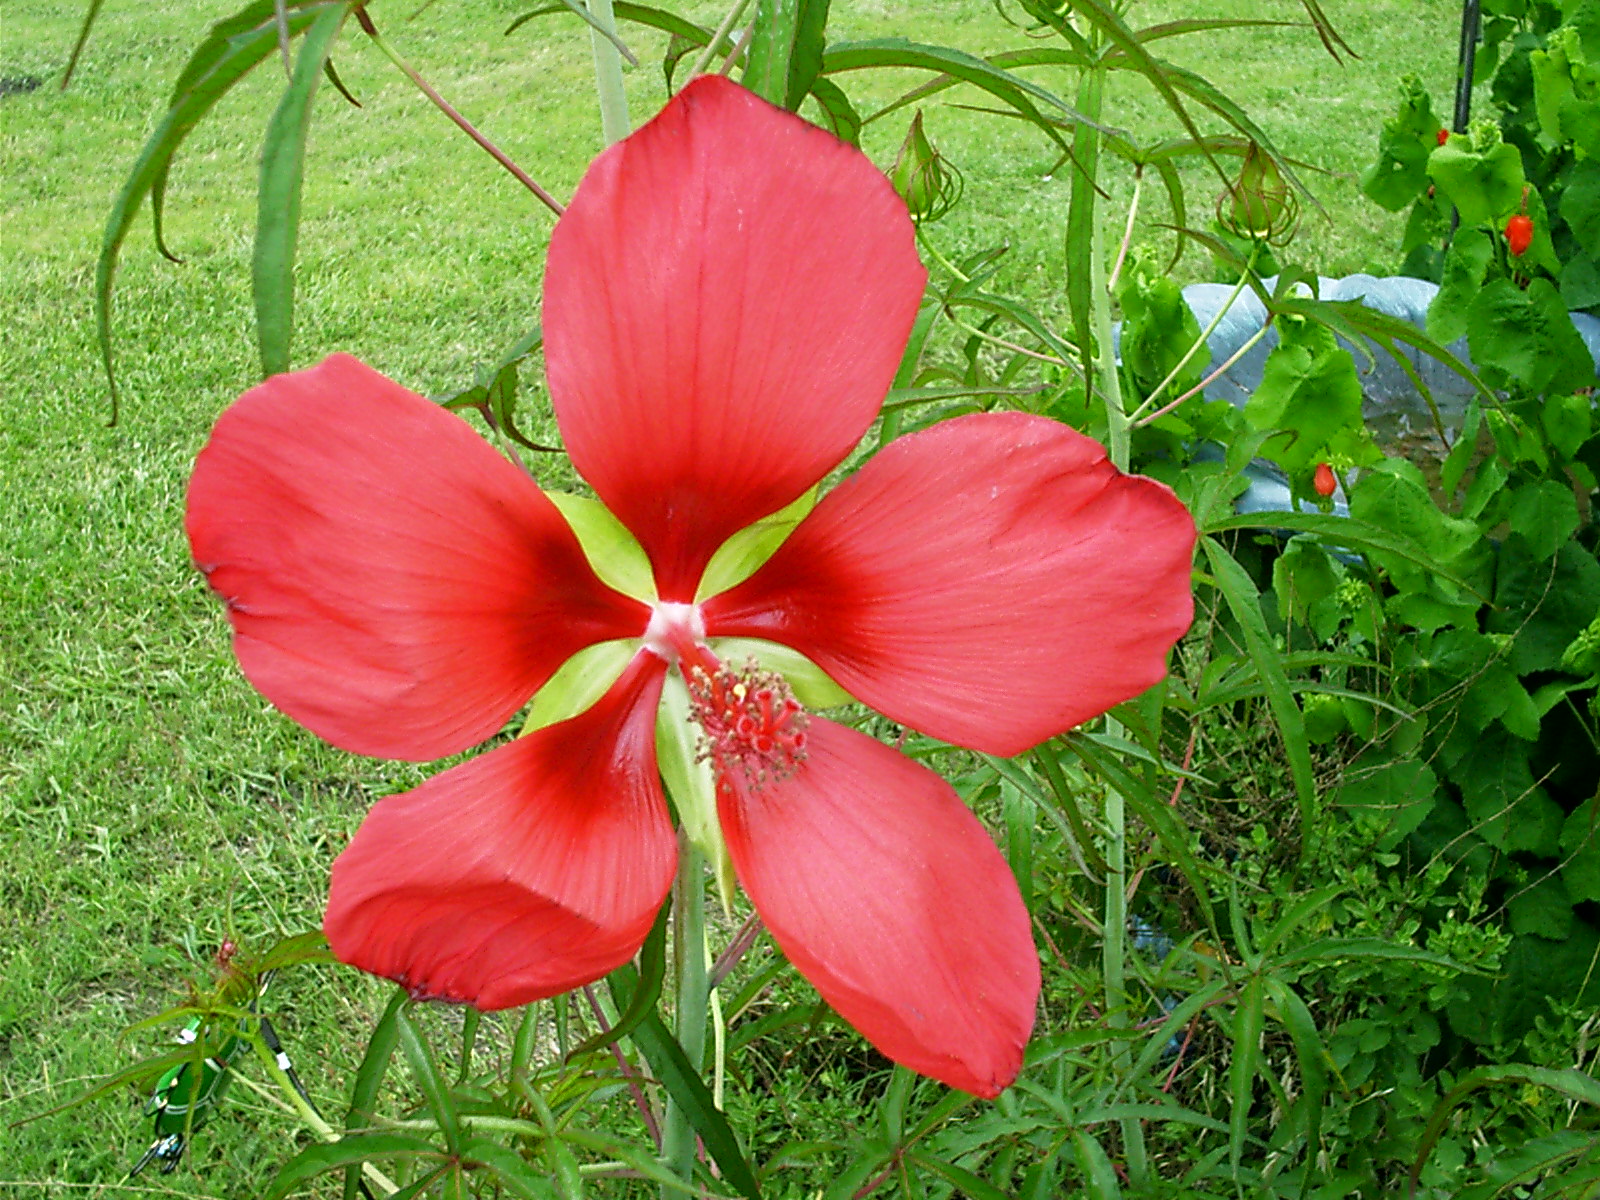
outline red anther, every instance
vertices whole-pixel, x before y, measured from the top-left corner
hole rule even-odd
[[[762,670],[752,661],[739,671],[722,663],[703,644],[679,653],[697,721],[705,734],[700,757],[710,760],[721,777],[738,770],[748,785],[756,786],[789,776],[804,757],[806,714],[780,675]]]

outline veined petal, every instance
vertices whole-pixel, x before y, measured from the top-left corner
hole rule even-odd
[[[812,718],[806,757],[792,777],[753,789],[735,772],[726,777],[719,798],[719,819],[740,881],[785,955],[838,1013],[890,1059],[962,1090],[992,1098],[1015,1079],[1034,1020],[1041,975],[1027,911],[1009,868],[984,829],[943,779],[880,743],[826,719]]]
[[[421,997],[469,1003],[481,1009],[505,1008],[557,994],[599,978],[638,951],[669,888],[676,863],[676,843],[657,774],[654,744],[657,706],[667,666],[656,656],[642,652],[604,699],[579,717],[532,733],[436,776],[415,790],[380,800],[334,865],[324,928],[334,954],[347,964],[399,981]]]
[[[718,76],[690,82],[651,123],[599,156],[551,236],[543,303],[546,364],[555,412],[572,463],[651,555],[661,599],[690,603],[707,560],[730,535],[790,503],[840,461],[871,424],[900,360],[926,282],[905,208],[882,174],[858,150]]]
[[[276,376],[248,392],[221,416],[197,461],[188,492],[186,523],[194,559],[227,604],[237,656],[247,677],[274,705],[336,746],[374,756],[426,760],[461,751],[492,735],[568,657],[593,642],[641,634],[649,610],[600,583],[563,518],[534,484],[455,416],[347,356],[335,355],[311,370]]]
[[[709,635],[761,637],[791,645],[812,659],[852,695],[898,721],[946,741],[1001,755],[1013,755],[1133,697],[1164,677],[1166,653],[1193,619],[1189,567],[1196,530],[1189,513],[1165,485],[1115,470],[1098,443],[1056,422],[1023,414],[995,412],[953,419],[895,441],[827,496],[754,577],[702,606]]]

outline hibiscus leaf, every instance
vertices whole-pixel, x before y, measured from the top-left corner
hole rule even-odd
[[[332,963],[336,961],[328,947],[325,935],[319,928],[281,939],[270,947],[261,957],[254,968],[258,974],[305,962]]]
[[[851,70],[887,67],[899,67],[940,72],[983,89],[1009,105],[1045,133],[1064,150],[1067,145],[1055,127],[1038,109],[1035,99],[1062,112],[1073,122],[1087,122],[1083,115],[1050,92],[981,58],[953,49],[916,43],[902,37],[834,43],[823,55],[821,71],[825,76]],[[867,124],[888,109],[863,119]]]
[[[395,1023],[399,1044],[412,1070],[413,1076],[439,1126],[451,1156],[460,1155],[461,1128],[455,1102],[448,1090],[430,1048],[403,1007],[396,1011]]]
[[[1262,1064],[1261,1041],[1264,1026],[1265,988],[1263,977],[1255,976],[1248,980],[1240,995],[1231,1031],[1233,1043],[1229,1071],[1229,1079],[1231,1103],[1229,1149],[1235,1178],[1239,1178],[1242,1150],[1247,1139],[1254,1081]]]
[[[709,42],[713,31],[677,15],[658,8],[616,0],[613,6],[613,15],[618,20],[627,20],[680,37],[696,46],[703,46]],[[507,35],[536,18],[557,13],[572,11],[572,6],[564,0],[556,0],[519,16],[504,30]],[[720,48],[723,53],[731,53],[732,47],[725,38]]]
[[[97,267],[96,288],[97,333],[112,403],[111,424],[119,415],[111,339],[111,307],[113,280],[120,250],[140,206],[148,196],[158,210],[172,156],[198,123],[228,89],[279,49],[279,36],[274,0],[255,0],[236,15],[214,25],[203,43],[195,52],[176,83],[167,113],[146,143],[122,187],[108,217]],[[287,19],[291,36],[301,33],[316,20],[321,10],[331,6],[324,0],[312,4],[290,1]]]
[[[1008,1200],[1008,1194],[966,1169],[930,1156],[908,1151],[903,1160],[926,1173],[928,1177],[936,1177],[958,1188],[961,1194],[971,1200]]]
[[[263,374],[270,375],[289,370],[293,317],[293,264],[298,231],[305,152],[312,102],[334,42],[350,9],[342,4],[324,7],[304,37],[292,77],[270,121],[262,152],[256,234],[253,261],[253,287]]]
[[[1258,591],[1245,570],[1216,538],[1204,537],[1203,546],[1215,582],[1244,637],[1247,650],[1266,691],[1269,707],[1279,727],[1296,793],[1302,827],[1302,858],[1309,854],[1316,829],[1316,793],[1303,716],[1292,695],[1283,664],[1269,634],[1261,608]]]
[[[482,1137],[468,1138],[463,1148],[465,1157],[477,1166],[486,1169],[490,1175],[512,1195],[528,1200],[556,1200],[557,1192],[543,1174],[516,1151]],[[566,1195],[576,1195],[580,1193],[568,1191]]]
[[[753,35],[749,46],[742,83],[772,103],[795,111],[810,90],[820,68],[830,0],[758,0]]]
[[[827,128],[839,139],[859,147],[860,139],[861,118],[844,90],[828,79],[819,76],[812,80],[811,94],[827,119]]]
[[[653,1010],[635,1028],[630,1037],[647,1059],[652,1072],[689,1119],[727,1183],[752,1200],[760,1200],[760,1187],[738,1143],[736,1135],[679,1043]],[[625,964],[606,978],[615,1003],[625,1012],[631,1005],[631,996],[640,985],[634,967]]]
[[[1216,918],[1211,905],[1210,890],[1199,862],[1190,844],[1191,833],[1162,796],[1156,796],[1125,767],[1123,751],[1108,747],[1103,736],[1076,730],[1058,740],[1081,760],[1086,768],[1120,792],[1132,813],[1155,834],[1164,852],[1172,859],[1199,904],[1201,915],[1215,938],[1221,940]],[[1044,746],[1035,751],[1036,758]]]
[[[379,1089],[391,1063],[398,1038],[397,1020],[401,1007],[409,1000],[405,989],[397,988],[371,1034],[351,1092],[351,1102],[345,1118],[346,1132],[364,1129],[372,1123]],[[360,1174],[359,1165],[353,1164],[346,1169],[345,1192],[347,1197],[353,1197]]]
[[[415,1161],[439,1160],[444,1157],[439,1148],[424,1139],[408,1134],[388,1132],[374,1132],[348,1135],[335,1142],[318,1144],[307,1147],[283,1165],[262,1195],[262,1200],[281,1200],[292,1193],[302,1184],[318,1175],[340,1167],[360,1168],[360,1164],[379,1158],[400,1158]]]

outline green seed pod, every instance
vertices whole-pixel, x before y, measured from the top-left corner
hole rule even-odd
[[[953,208],[962,194],[964,183],[961,173],[936,150],[923,131],[922,114],[917,111],[890,173],[892,186],[905,202],[912,218],[917,222],[937,220]]]
[[[1258,144],[1251,142],[1247,147],[1237,178],[1219,195],[1216,208],[1218,223],[1237,236],[1256,238],[1278,246],[1287,242],[1299,223],[1299,202],[1273,160]]]

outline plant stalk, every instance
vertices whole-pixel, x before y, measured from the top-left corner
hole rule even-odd
[[[371,41],[437,107],[516,179],[559,217],[564,211],[564,206],[522,169],[503,151],[478,130],[422,77],[420,73],[384,40],[363,7],[355,10],[358,22]]]
[[[1118,789],[1108,785],[1105,792],[1106,854],[1102,964],[1108,1024],[1114,1029],[1126,1029],[1130,1025],[1126,991],[1126,939],[1127,917],[1125,800]],[[1108,451],[1111,462],[1120,470],[1128,470],[1131,450],[1130,424],[1123,403],[1119,371],[1112,340],[1111,298],[1105,263],[1106,244],[1100,216],[1096,212],[1087,223],[1090,240],[1090,321],[1095,348],[1091,384],[1102,394],[1108,422]],[[1119,1122],[1130,1182],[1141,1185],[1148,1173],[1142,1125],[1134,1117]],[[1078,108],[1092,122],[1098,123],[1102,115],[1106,67],[1098,64],[1085,72],[1078,85]],[[1080,166],[1091,173],[1085,193],[1092,205],[1099,164],[1099,132],[1092,125],[1079,127],[1092,147],[1092,153],[1079,156]],[[1120,1039],[1114,1061],[1117,1073],[1124,1074],[1132,1068],[1131,1043]],[[1113,737],[1121,737],[1125,730],[1115,718],[1107,717],[1107,732]]]
[[[590,28],[592,50],[604,141],[609,146],[629,135],[631,128],[623,79],[621,54],[611,38],[615,36],[616,26],[612,0],[589,0],[588,6],[596,28]]]
[[[710,988],[705,935],[705,860],[701,852],[686,836],[680,836],[679,865],[672,912],[676,968],[675,1034],[690,1064],[698,1073],[703,1064]],[[661,1154],[666,1165],[682,1182],[692,1184],[696,1152],[696,1133],[686,1114],[677,1103],[669,1098],[663,1122]],[[681,1200],[679,1190],[663,1184],[661,1200]]]

